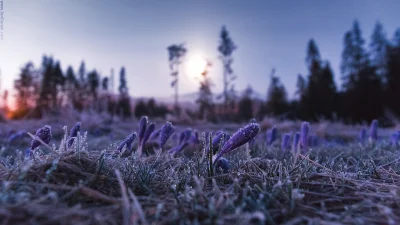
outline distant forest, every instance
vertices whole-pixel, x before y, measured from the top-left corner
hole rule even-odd
[[[50,56],[43,56],[41,66],[36,66],[29,62],[20,70],[19,77],[14,82],[16,109],[11,111],[7,105],[0,106],[11,119],[38,118],[51,114],[56,114],[67,108],[79,111],[91,111],[126,118],[147,115],[151,117],[164,117],[169,113],[177,115],[184,113],[194,119],[204,119],[215,122],[224,121],[247,121],[253,118],[260,120],[267,115],[283,119],[315,121],[322,120],[338,120],[348,123],[370,122],[374,119],[379,119],[388,123],[400,117],[400,43],[400,28],[396,31],[392,38],[388,38],[381,23],[377,22],[367,44],[365,40],[358,21],[354,21],[352,27],[344,34],[340,73],[342,84],[340,88],[335,84],[334,75],[329,62],[321,56],[316,40],[311,39],[307,44],[305,58],[308,74],[297,75],[295,99],[289,100],[285,87],[273,70],[269,75],[270,82],[265,100],[253,99],[253,91],[250,86],[240,96],[235,89],[235,77],[233,59],[237,48],[227,28],[223,26],[220,33],[218,51],[223,67],[223,93],[212,93],[212,82],[208,74],[213,63],[209,62],[199,80],[198,110],[187,109],[179,105],[179,68],[188,50],[183,44],[176,44],[166,47],[172,80],[169,85],[175,90],[175,102],[172,106],[157,103],[153,98],[147,101],[132,99],[129,95],[125,67],[119,68],[117,91],[112,90],[114,86],[114,73],[103,75],[94,70],[88,71],[83,60],[77,71],[69,65],[66,71],[62,71],[61,62]],[[2,94],[3,102],[7,102],[8,92]],[[214,98],[222,101],[214,102]]]

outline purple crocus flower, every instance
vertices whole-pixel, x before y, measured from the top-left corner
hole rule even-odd
[[[398,145],[399,137],[400,139],[399,132],[396,132],[391,135],[391,140],[392,146],[396,146]]]
[[[359,139],[360,143],[364,143],[367,137],[367,130],[366,128],[362,128],[360,131],[359,135]]]
[[[139,140],[139,144],[143,143],[142,142],[142,140],[146,131],[148,121],[148,117],[146,116],[142,116],[139,122],[138,134]]]
[[[290,139],[291,139],[291,134],[287,133],[282,137],[282,141],[281,145],[282,151],[284,151],[288,148]]]
[[[224,132],[222,132],[218,133],[212,140],[212,144],[213,150],[214,151],[216,152],[222,144],[221,143],[222,140],[225,134]]]
[[[230,168],[229,162],[226,158],[222,157],[217,161],[216,162],[216,166],[217,170],[220,169],[221,169],[223,173],[227,173],[229,172],[229,168]]]
[[[142,140],[140,144],[142,146],[144,146],[150,137],[150,136],[153,132],[155,129],[155,123],[153,122],[151,123],[150,123],[145,132]]]
[[[160,148],[162,148],[170,137],[174,131],[175,129],[170,122],[166,122],[161,129],[161,131],[159,135],[159,144]]]
[[[225,154],[243,145],[252,139],[259,133],[260,129],[260,128],[259,124],[255,123],[251,123],[240,129],[235,133],[232,136],[223,146],[222,148],[217,155],[216,159],[213,161],[215,162]]]
[[[70,133],[68,140],[68,148],[72,148],[71,147],[74,142],[75,138],[76,138],[79,131],[80,131],[81,123],[82,122],[78,122],[74,125],[75,126],[71,128]]]
[[[267,132],[267,145],[273,145],[271,144],[275,141],[277,134],[277,130],[275,126],[273,127],[269,130]]]
[[[137,133],[135,132],[133,132],[122,141],[117,148],[117,149],[120,153],[126,145],[126,151],[131,151],[132,147],[132,144],[136,137],[137,137]]]
[[[296,132],[294,136],[293,143],[292,149],[293,147],[293,152],[297,152],[300,141],[300,136],[302,135],[298,132]]]
[[[48,144],[51,140],[52,138],[51,127],[47,125],[43,127],[39,129],[38,129],[35,135],[41,140],[45,143]],[[41,145],[41,143],[37,140],[35,139],[31,141],[31,146],[30,150],[32,151]]]
[[[375,142],[378,138],[378,120],[373,120],[370,127],[370,140],[371,142]]]
[[[188,146],[189,144],[188,142],[184,142],[179,145],[170,149],[169,151],[168,149],[168,153],[172,154],[176,154],[178,153]]]
[[[231,137],[231,135],[227,133],[225,133],[222,144],[224,145]]]
[[[182,143],[186,142],[188,143],[192,135],[192,129],[190,128],[188,128],[184,130],[184,138]]]
[[[307,151],[308,145],[308,137],[310,126],[308,122],[303,122],[301,127],[300,138],[300,144],[302,148],[306,151]]]
[[[183,141],[185,137],[185,133],[182,131],[181,133],[180,131],[178,144],[179,146]]]
[[[161,132],[161,129],[159,129],[155,131],[151,134],[149,139],[152,140],[154,140],[158,138]]]
[[[179,145],[169,150],[168,152],[172,154],[176,154],[178,153],[188,146],[192,136],[192,129],[188,128],[187,129],[182,132],[181,131],[180,137],[180,141]]]
[[[190,139],[190,143],[194,145],[195,145],[200,143],[199,138],[198,132],[196,131],[194,131]]]

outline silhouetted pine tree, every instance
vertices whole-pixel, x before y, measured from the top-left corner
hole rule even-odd
[[[248,121],[254,117],[253,110],[253,102],[252,97],[254,92],[251,86],[249,85],[245,90],[238,104],[239,105],[239,109],[238,116],[239,121]]]
[[[301,99],[305,92],[307,86],[307,82],[305,78],[300,74],[298,74],[296,84],[295,99],[296,97],[299,101]]]
[[[288,108],[288,103],[287,94],[286,90],[284,86],[280,81],[279,77],[275,76],[275,70],[273,70],[270,77],[270,84],[268,90],[267,99],[266,104],[262,107],[261,111],[265,112],[267,114],[276,116],[280,116],[287,112]]]
[[[51,102],[54,84],[54,82],[52,78],[53,68],[53,60],[51,57],[43,56],[42,61],[42,77],[40,95],[37,106],[39,107],[40,111],[47,110],[50,108],[50,104]]]
[[[80,65],[78,75],[79,73],[79,81],[82,87],[85,85],[86,85],[86,68],[84,60],[83,62],[82,60]]]
[[[108,77],[104,77],[102,80],[102,90],[105,92],[107,92],[109,88],[109,79]]]
[[[179,106],[179,84],[179,73],[180,65],[184,56],[186,55],[187,51],[187,50],[183,44],[179,44],[181,45],[171,45],[167,48],[169,56],[169,65],[171,73],[171,74],[174,78],[172,82],[171,83],[171,87],[175,88],[175,105],[176,113],[180,112],[178,111]]]
[[[213,95],[211,89],[212,84],[211,80],[208,75],[211,64],[210,62],[207,62],[206,68],[204,69],[199,80],[200,85],[198,98],[196,102],[199,106],[199,115],[198,115],[200,119],[210,119],[214,116],[213,109]]]
[[[218,49],[223,66],[223,92],[221,96],[219,96],[223,98],[224,106],[224,112],[226,119],[228,115],[232,115],[230,111],[234,105],[235,97],[235,87],[233,82],[236,78],[232,68],[233,58],[232,54],[237,48],[229,34],[227,27],[223,26],[220,33],[220,43]]]
[[[34,108],[38,97],[38,71],[35,69],[33,63],[29,62],[22,68],[18,79],[14,83],[14,87],[16,91],[16,98],[15,100],[18,107],[15,113],[15,119],[20,118],[26,115],[30,110]]]
[[[87,77],[88,80],[89,92],[91,94],[93,102],[94,101],[96,101],[98,96],[98,89],[100,85],[100,78],[96,70],[94,70],[90,72]]]
[[[388,107],[398,116],[400,116],[400,104],[397,102],[400,98],[400,29],[396,30],[392,43],[388,49],[387,62],[387,78],[385,98],[385,102]]]
[[[67,69],[66,74],[66,84],[65,84],[68,100],[67,100],[76,110],[77,106],[76,104],[77,98],[77,92],[79,89],[79,84],[72,67],[70,65]]]
[[[123,117],[124,118],[126,118],[131,117],[132,113],[131,111],[130,98],[128,91],[127,83],[126,78],[125,69],[123,66],[120,71],[120,79],[119,92],[120,96],[119,97],[119,104],[118,102],[119,108],[118,106],[119,111]]]
[[[2,108],[3,112],[8,112],[9,109],[8,104],[8,100],[9,94],[8,90],[5,90],[2,95],[1,97],[3,101],[3,105],[1,106]]]
[[[334,82],[332,70],[327,62],[323,62],[320,55],[318,48],[314,40],[310,39],[307,50],[306,62],[309,72],[308,81],[305,89],[302,96],[301,101],[303,112],[300,114],[306,117],[302,119],[317,120],[321,117],[323,117],[327,119],[331,119],[334,110],[334,100],[336,93],[336,86]]]
[[[306,90],[307,86],[307,82],[306,78],[302,75],[298,73],[296,84],[295,99],[291,102],[290,107],[291,113],[293,118],[296,119],[300,118],[305,119],[307,118],[307,107],[305,99]]]
[[[389,45],[386,35],[384,31],[383,26],[380,22],[377,22],[375,26],[374,30],[371,36],[370,50],[370,54],[371,66],[375,67],[376,69],[376,73],[384,80],[386,80],[387,66],[387,52]]]
[[[87,92],[88,94],[87,88],[86,71],[85,61],[81,61],[78,72],[79,77],[79,81],[78,82],[79,86],[77,89],[77,96],[75,104],[75,108],[81,111],[86,107],[88,103],[87,98]]]
[[[380,78],[376,73],[376,68],[370,65],[369,57],[364,48],[365,41],[362,37],[361,30],[357,21],[355,21],[351,30],[345,34],[344,43],[344,49],[342,55],[342,60],[341,67],[344,93],[340,95],[343,100],[341,108],[341,116],[345,118],[349,122],[354,122],[369,121],[375,118],[382,116],[383,112],[383,98],[382,83]]]
[[[55,107],[58,111],[61,108],[64,102],[64,98],[66,90],[65,86],[66,80],[63,74],[60,63],[61,62],[57,61],[54,66],[54,70],[52,78],[54,86],[52,89],[52,98],[54,109]]]

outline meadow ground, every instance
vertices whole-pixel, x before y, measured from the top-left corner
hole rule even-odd
[[[230,167],[227,173],[217,169],[211,177],[203,153],[202,143],[190,146],[174,158],[165,151],[176,144],[176,138],[171,137],[164,151],[140,158],[131,157],[114,157],[110,155],[122,139],[137,128],[137,121],[110,120],[98,115],[81,115],[78,117],[67,117],[39,120],[11,121],[0,124],[1,161],[0,166],[0,224],[163,224],[400,224],[400,147],[393,145],[387,138],[394,129],[379,129],[380,138],[375,144],[360,143],[356,138],[361,127],[351,127],[330,123],[312,124],[310,132],[328,141],[321,143],[304,154],[296,154],[289,150],[281,151],[280,136],[270,147],[265,144],[264,130],[276,125],[279,133],[299,131],[300,123],[266,120],[260,123],[262,129],[254,145],[245,145],[223,156],[229,160]],[[25,160],[23,155],[31,139],[28,135],[22,135],[12,140],[8,139],[11,131],[26,131],[35,134],[35,130],[47,124],[52,127],[53,138],[48,147],[40,146],[41,154],[35,155],[35,160]],[[233,134],[242,125],[234,124],[216,125],[201,123],[184,124],[174,123],[177,134],[182,128],[191,127],[201,132],[224,129]],[[72,127],[77,120],[82,121],[82,135],[70,150],[65,148],[64,126]],[[166,121],[156,121],[158,128]],[[342,142],[338,142],[335,138],[340,138]]]

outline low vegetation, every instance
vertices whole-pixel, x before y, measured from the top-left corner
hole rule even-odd
[[[379,131],[376,123],[366,136],[343,143],[321,138],[317,141],[309,141],[315,132],[313,125],[286,129],[291,136],[289,143],[281,143],[281,139],[288,140],[280,124],[267,132],[255,122],[235,133],[229,129],[216,133],[219,129],[200,127],[197,137],[195,129],[173,126],[174,132],[160,152],[159,139],[150,136],[148,143],[138,142],[144,126],[143,119],[137,131],[138,137],[132,146],[133,154],[122,154],[129,150],[125,144],[119,152],[123,136],[107,137],[107,147],[98,148],[92,143],[102,138],[85,131],[89,125],[82,121],[80,133],[75,126],[72,132],[52,125],[52,142],[48,141],[38,132],[35,137],[24,132],[10,144],[5,134],[1,142],[0,185],[0,220],[4,224],[206,224],[396,224],[400,219],[400,171],[398,138],[386,139]],[[143,153],[140,158],[135,154],[139,145],[143,145]],[[33,139],[30,147],[25,152],[26,140]],[[216,145],[212,142],[223,131],[223,138],[219,138]],[[175,150],[183,143],[188,143],[179,152]],[[300,132],[298,143],[295,137],[296,130]],[[220,161],[215,155],[222,156],[221,152],[226,152]],[[116,130],[122,128],[114,125]],[[30,127],[29,132],[35,131]]]

